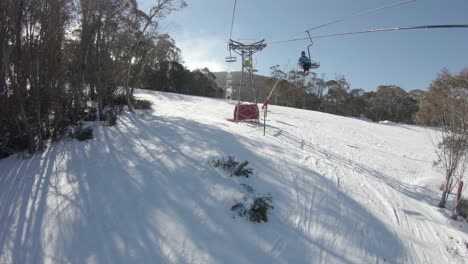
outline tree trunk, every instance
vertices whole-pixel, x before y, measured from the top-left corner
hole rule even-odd
[[[98,110],[99,120],[104,122],[105,118],[103,111],[103,98],[102,93],[98,93],[97,97],[98,99]]]
[[[27,81],[26,79],[23,60],[22,55],[22,44],[21,40],[22,30],[22,22],[24,5],[24,1],[20,1],[18,8],[18,11],[16,19],[16,29],[15,34],[16,44],[17,60],[15,70],[17,74],[16,79],[17,96],[19,103],[19,115],[20,121],[24,127],[26,131],[27,138],[28,144],[28,149],[31,154],[35,152],[35,147],[34,138],[31,129],[31,127],[28,121],[25,109],[25,100],[27,96],[27,92],[26,85]]]
[[[37,149],[40,151],[44,149],[44,142],[45,134],[42,128],[41,120],[38,118],[40,118],[40,114],[38,114],[37,126],[37,130],[38,144]]]
[[[128,64],[126,82],[125,89],[126,93],[126,97],[129,110],[133,112],[134,110],[131,100],[131,98],[133,95],[133,88],[129,91],[130,74],[132,66],[132,58],[136,52],[136,50],[140,44],[141,40],[145,33],[148,27],[151,23],[153,18],[155,17],[159,10],[161,10],[161,7],[157,7],[153,13],[149,15],[146,23],[132,50],[129,60]]]
[[[439,207],[441,208],[445,208],[448,197],[449,191],[449,183],[447,182],[445,186],[442,194],[441,199],[439,203]]]
[[[90,85],[89,100],[93,101],[96,100],[96,84],[93,83],[91,84]]]
[[[133,112],[134,110],[131,100],[131,97],[132,95],[129,89],[130,72],[131,70],[131,58],[130,58],[127,71],[126,83],[125,87],[126,95],[127,104],[129,109],[129,111]],[[132,57],[133,55],[133,51],[131,55]]]
[[[20,106],[20,121],[24,127],[25,131],[26,129],[26,133],[28,144],[28,149],[30,154],[34,153],[36,149],[35,147],[34,138],[31,130],[31,126],[29,124],[27,120],[27,117],[24,106],[21,102]]]

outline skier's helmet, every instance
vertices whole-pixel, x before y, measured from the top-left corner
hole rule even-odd
[[[305,56],[305,51],[302,51],[301,54],[303,56]]]

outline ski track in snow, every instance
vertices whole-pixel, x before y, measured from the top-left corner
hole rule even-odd
[[[449,220],[450,211],[437,209],[439,174],[431,165],[435,157],[427,135],[436,132],[415,126],[392,124],[380,124],[315,112],[270,106],[265,137],[259,124],[229,122],[235,103],[223,100],[138,90],[136,96],[153,101],[154,110],[121,115],[117,126],[110,128],[93,124],[95,139],[87,143],[66,141],[53,144],[44,152],[30,158],[10,157],[0,162],[0,206],[0,263],[276,263],[468,263],[468,227],[466,222]],[[240,218],[232,218],[231,205],[247,196],[240,183],[247,184],[256,190],[254,195],[271,194],[274,206],[267,224],[254,224]],[[211,166],[209,161],[233,154],[238,160],[248,160],[255,174],[248,179],[236,179]]]
[[[338,167],[336,164],[340,164],[339,159],[342,159],[339,154],[326,152],[322,157],[314,158],[305,152],[305,148],[307,140],[302,139],[300,145],[305,157],[303,161],[316,169],[321,175],[330,179],[330,182],[335,182],[338,189],[342,190],[344,193],[348,193],[349,187],[345,184],[348,182],[341,179],[347,175],[355,178],[359,177],[361,181],[360,186],[364,188],[367,192],[364,200],[379,205],[378,209],[385,219],[392,219],[394,224],[398,228],[394,233],[404,241],[408,236],[399,236],[399,234],[410,234],[410,236],[415,236],[423,243],[434,244],[436,245],[441,242],[437,239],[438,235],[432,226],[423,227],[419,221],[410,221],[407,214],[401,214],[401,211],[408,211],[408,208],[402,200],[398,191],[388,187],[386,183],[375,179],[375,174],[365,173],[357,166],[342,166]],[[419,258],[415,258],[409,253],[405,260],[400,260],[403,262],[413,263],[417,262],[426,263],[432,263],[431,258],[423,254],[419,254]],[[443,248],[435,249],[434,257],[440,254],[444,255]],[[417,255],[419,250],[415,248],[411,242],[408,246],[413,250],[413,254]],[[380,137],[376,146],[380,147],[384,144],[384,140]],[[328,162],[332,156],[338,159],[334,164]],[[283,140],[291,145],[294,145],[288,137]],[[364,234],[367,232],[364,228],[361,232]],[[324,149],[331,150],[330,145]],[[294,180],[297,190],[297,180]],[[283,133],[276,133],[276,135],[282,135]],[[358,174],[356,167],[360,169]],[[450,259],[443,260],[450,262]],[[394,179],[398,185],[398,180]],[[349,159],[354,160],[353,156]],[[381,261],[386,262],[385,258]],[[373,261],[379,262],[379,259]],[[344,185],[340,184],[344,181]],[[306,232],[310,232],[309,228]],[[433,243],[434,239],[437,243]]]

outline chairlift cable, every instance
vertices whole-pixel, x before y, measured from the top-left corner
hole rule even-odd
[[[269,101],[270,98],[277,85],[282,78],[280,77],[282,76],[278,76],[278,78],[268,96],[265,100],[263,105],[262,108],[264,111],[264,118],[263,116],[264,122],[264,135],[265,137],[266,129],[266,120],[267,112]],[[289,59],[287,64],[284,67],[282,72],[284,73],[284,72],[288,66],[291,60]]]
[[[431,29],[454,28],[468,28],[468,24],[453,24],[451,25],[425,25],[421,26],[401,27],[389,28],[375,29],[356,31],[350,32],[346,32],[331,34],[314,36],[303,38],[298,38],[286,40],[274,41],[266,43],[267,44],[275,44],[291,42],[298,41],[313,39],[325,38],[328,37],[348,35],[359,34],[370,33],[390,31],[406,30],[423,29]]]
[[[236,6],[236,2],[238,1],[234,0],[234,4],[232,18],[231,24],[230,37],[229,39],[232,39],[233,28],[235,16]]]
[[[313,30],[317,29],[333,24],[346,20],[359,16],[375,12],[379,11],[398,6],[406,4],[417,1],[415,0],[408,0],[406,1],[400,2],[382,7],[361,12],[345,17],[339,19],[319,26],[317,26],[307,30],[305,31],[308,33]]]
[[[282,78],[278,77],[278,78],[269,94],[265,101],[265,102],[269,100],[271,96],[277,85]],[[284,73],[289,64],[291,60],[289,59],[287,64],[284,67],[282,72]]]
[[[400,2],[393,4],[374,9],[361,12],[345,17],[339,19],[334,21],[332,21],[322,25],[314,27],[305,31],[309,35],[310,35],[310,31],[324,27],[333,24],[346,20],[359,16],[375,12],[394,7],[398,6],[412,2],[414,2],[417,0],[408,0],[406,1]],[[303,34],[303,30],[302,33],[298,33],[291,36],[291,38],[296,37]]]
[[[380,32],[391,31],[406,30],[425,29],[429,29],[450,28],[468,28],[468,24],[457,24],[453,25],[425,25],[421,26],[399,27],[389,28],[377,29],[363,30],[361,31],[349,32],[330,34],[327,35],[313,36],[312,39],[324,38],[329,37],[346,35],[357,34],[369,33]]]
[[[231,25],[229,40],[230,41],[232,40],[233,26],[234,26],[235,14],[237,1],[235,0],[234,0],[234,4],[232,16]],[[225,58],[225,61],[228,62],[236,62],[236,57],[233,57],[232,55],[232,51],[229,43],[228,41],[229,56]]]

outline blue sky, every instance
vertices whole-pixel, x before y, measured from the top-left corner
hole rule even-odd
[[[431,82],[444,67],[455,73],[468,66],[468,29],[424,29],[418,30],[385,32],[326,38],[316,40],[311,50],[312,59],[321,62],[321,67],[315,71],[320,75],[324,74],[327,79],[331,79],[340,74],[344,75],[351,84],[351,88],[362,88],[366,90],[374,90],[379,85],[398,85],[406,90],[427,88]],[[403,0],[254,0],[237,0],[237,6],[233,34],[233,39],[245,41],[265,39],[267,43],[273,41],[307,37],[305,30],[356,13],[396,3]],[[240,70],[240,63],[226,63],[223,58],[228,55],[227,44],[229,37],[234,0],[187,0],[188,8],[171,14],[165,21],[164,27],[174,38],[181,49],[185,64],[190,69],[207,67],[212,71],[231,70],[236,71]],[[411,3],[358,17],[313,31],[313,35],[318,35],[367,29],[436,24],[468,24],[468,0],[418,0]],[[273,65],[285,66],[290,58],[289,70],[295,66],[301,51],[306,49],[309,42],[305,40],[294,42],[268,45],[266,49],[254,55],[254,63],[260,74],[269,75],[269,67]]]

